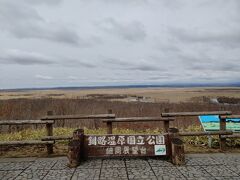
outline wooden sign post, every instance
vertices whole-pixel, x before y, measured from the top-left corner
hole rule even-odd
[[[140,156],[165,156],[169,155],[168,146],[168,141],[167,134],[163,135],[144,135],[138,134],[140,135],[88,135],[84,136],[84,147],[86,154],[87,157],[119,157]]]
[[[88,158],[95,157],[148,157],[155,156],[172,157],[172,138],[170,137],[171,133],[157,134],[148,135],[144,134],[128,135],[109,134],[103,135],[84,135],[83,130],[78,130],[77,132],[75,131],[73,138],[69,143],[69,151],[68,155],[69,161],[69,167],[76,167],[82,161]],[[181,153],[185,153],[182,150]]]

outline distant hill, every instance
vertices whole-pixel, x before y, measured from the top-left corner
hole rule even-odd
[[[240,87],[240,82],[238,83],[183,83],[175,84],[160,84],[162,85],[156,84],[146,84],[128,85],[120,85],[102,86],[85,86],[59,87],[50,87],[32,88],[25,88],[7,89],[0,89],[0,91],[6,91],[10,92],[15,91],[22,91],[41,90],[72,90],[91,89],[110,89],[129,88],[160,88],[158,87],[167,88],[175,88],[194,87]]]

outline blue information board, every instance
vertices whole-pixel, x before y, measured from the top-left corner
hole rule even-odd
[[[220,120],[218,115],[202,115],[204,116],[199,116],[199,119],[204,130],[205,131],[216,131],[220,130]],[[240,119],[226,119],[226,126],[227,130],[231,130],[236,132],[240,132]]]

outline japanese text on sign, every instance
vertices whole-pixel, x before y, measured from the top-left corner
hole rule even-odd
[[[135,136],[134,135],[124,136],[118,135],[120,136],[113,135],[111,136],[89,136],[88,139],[88,145],[91,146],[113,146],[122,145],[120,146],[127,145],[160,145],[165,144],[164,136],[162,135],[155,135],[143,136],[139,135]]]
[[[89,152],[96,156],[100,155],[107,156],[147,156],[166,155],[167,153],[165,137],[164,135],[88,135],[87,138],[86,144],[88,147]]]

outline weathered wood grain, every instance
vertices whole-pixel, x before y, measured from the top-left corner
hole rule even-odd
[[[158,117],[133,117],[121,118],[105,119],[101,121],[103,122],[140,122],[155,121],[173,121],[176,119],[174,118],[165,118],[160,116]]]
[[[46,124],[47,137],[48,136],[53,136],[53,124]],[[51,144],[47,144],[47,151],[48,155],[53,154],[53,145]],[[53,115],[53,111],[48,111],[47,114],[49,116]]]
[[[0,123],[0,125],[18,125],[33,124],[52,124],[55,122],[51,120],[46,121],[38,120],[1,120]]]
[[[154,135],[138,134],[136,135],[85,135],[84,138],[84,142],[85,156],[90,157],[132,157],[136,156],[137,157],[142,156],[146,157],[147,156],[157,156],[154,149],[154,145],[166,145],[166,153],[165,157],[170,155],[169,148],[170,143],[169,143],[167,134],[161,135],[162,134],[156,135],[157,134]],[[107,140],[112,137],[116,140],[116,144],[107,143],[107,141],[105,143],[107,144],[98,144],[96,140],[96,143],[97,144],[91,144],[95,141],[90,142],[88,138],[95,138],[96,136],[96,139],[103,137]],[[164,136],[164,144],[156,144],[156,140],[154,144],[148,144],[149,136],[154,136],[152,137],[159,136]],[[129,136],[134,136],[135,138],[139,137],[143,138],[143,141],[139,141],[134,144],[128,144],[126,140]],[[117,143],[118,138],[120,137],[124,137],[125,141],[120,142],[122,143]],[[128,151],[125,150],[130,150]]]
[[[230,111],[211,111],[207,112],[177,112],[167,113],[163,113],[161,114],[163,118],[164,117],[173,117],[188,116],[193,116],[208,115],[230,115],[233,113]]]
[[[226,116],[220,116],[221,119],[240,119],[240,115],[228,115]]]
[[[26,141],[0,141],[0,146],[13,145],[43,145],[50,144],[54,144],[54,141],[49,141],[33,140],[30,140]]]
[[[181,132],[180,131],[179,136],[201,136],[216,135],[229,135],[233,134],[233,131],[229,130],[224,130],[226,131],[217,131],[201,132]]]
[[[42,141],[46,141],[53,140],[53,141],[58,140],[67,140],[72,138],[72,136],[45,136],[41,138]]]
[[[58,115],[46,116],[40,119],[43,120],[56,120],[71,119],[104,119],[115,118],[115,114],[101,114],[97,115]]]
[[[175,165],[184,165],[185,163],[185,157],[184,146],[184,142],[179,138],[173,138],[171,142],[172,148],[172,163]]]

